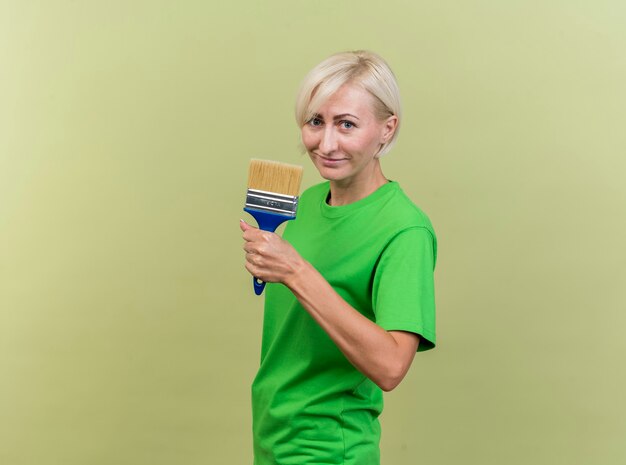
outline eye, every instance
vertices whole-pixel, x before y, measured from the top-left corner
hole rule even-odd
[[[352,122],[347,120],[343,120],[339,123],[342,129],[351,129],[357,126]]]
[[[314,117],[309,120],[308,124],[315,127],[318,127],[323,125],[323,121],[318,117]]]

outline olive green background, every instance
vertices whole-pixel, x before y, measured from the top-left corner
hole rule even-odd
[[[398,144],[382,164],[387,177],[397,180],[431,218],[440,239],[437,271],[438,349],[418,355],[404,383],[386,397],[382,444],[383,465],[626,464],[625,345],[626,305],[626,3],[619,1],[293,1],[216,2],[200,1],[1,1],[0,6],[0,462],[4,465],[72,465],[251,464],[249,387],[259,359],[262,306],[244,269],[238,220],[242,215],[249,157],[261,157],[305,165],[304,188],[320,180],[301,150],[292,112],[295,92],[305,72],[329,54],[346,49],[369,48],[385,56],[398,76],[406,111]]]

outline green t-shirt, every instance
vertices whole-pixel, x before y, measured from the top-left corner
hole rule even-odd
[[[253,422],[255,465],[378,465],[380,433],[378,417],[383,407],[382,390],[353,366],[302,306],[285,285],[269,283],[266,288],[261,364],[252,386]],[[433,274],[437,252],[436,237],[428,217],[410,201],[396,182],[389,182],[367,197],[349,205],[332,207],[326,203],[330,184],[326,182],[308,189],[301,196],[296,220],[287,223],[284,236],[306,260],[310,262],[351,306],[386,330],[403,330],[421,335],[418,351],[432,349],[435,344],[435,311]]]

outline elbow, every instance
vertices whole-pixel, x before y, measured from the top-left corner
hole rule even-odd
[[[385,392],[390,392],[398,386],[405,376],[407,371],[406,367],[397,366],[399,367],[389,367],[379,378],[373,381]]]
[[[382,382],[377,382],[377,385],[385,392],[391,392],[399,383],[392,380],[386,380]]]

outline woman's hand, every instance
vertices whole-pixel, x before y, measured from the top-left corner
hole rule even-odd
[[[246,253],[246,268],[251,275],[266,282],[277,282],[285,284],[296,274],[298,269],[302,266],[303,260],[296,250],[286,241],[276,234],[256,228],[241,220],[240,225],[245,243],[243,247]]]

